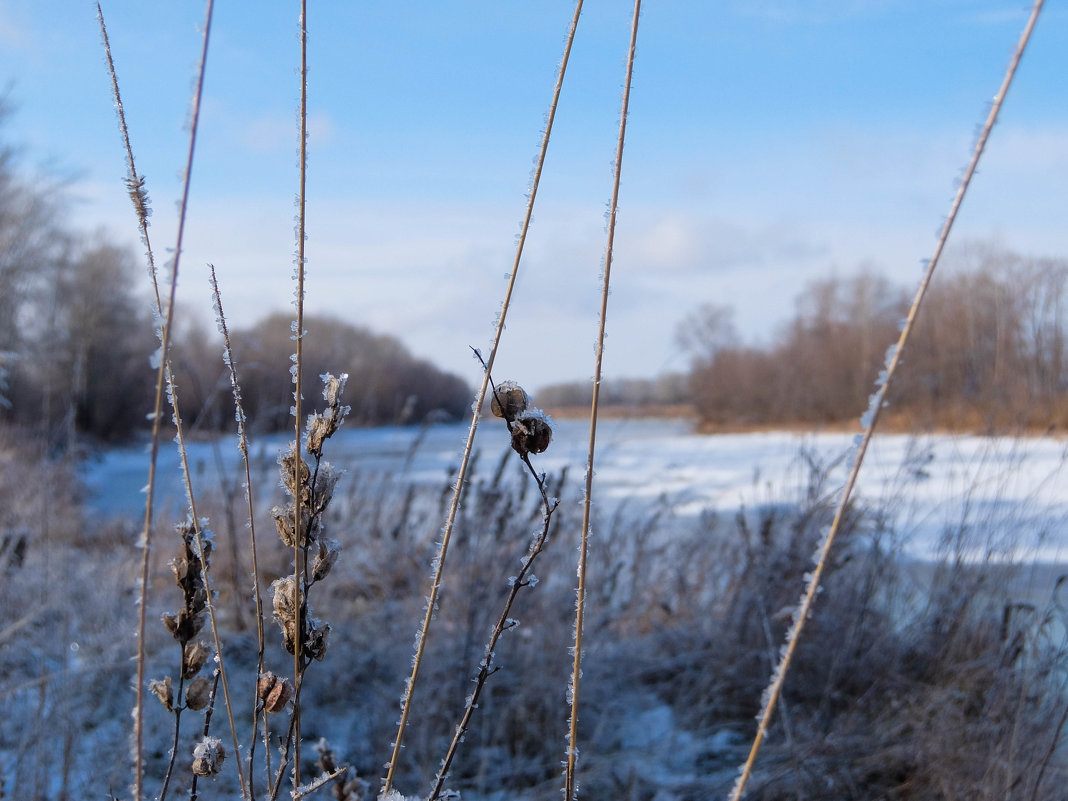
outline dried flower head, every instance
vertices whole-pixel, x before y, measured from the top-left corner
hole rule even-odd
[[[204,709],[208,704],[210,700],[212,692],[212,682],[207,678],[203,676],[199,676],[192,681],[186,691],[186,699],[185,704],[187,708],[194,711],[198,711]]]
[[[271,510],[276,524],[276,528],[280,538],[286,547],[293,548],[296,538],[294,531],[294,509],[292,504],[284,508],[276,506]],[[299,544],[303,547],[307,542],[309,531],[312,521],[311,511],[305,504],[301,510],[301,540]]]
[[[272,672],[268,671],[260,676],[257,683],[257,696],[263,704],[264,709],[271,714],[275,714],[281,711],[292,696],[293,688],[288,679],[279,677]]]
[[[292,497],[296,497],[299,488],[302,502],[306,504],[310,496],[309,482],[311,473],[307,462],[303,459],[299,459],[300,469],[298,480],[294,483],[297,461],[297,453],[291,442],[289,450],[280,456],[280,475],[285,489]]]
[[[149,682],[148,689],[152,693],[160,700],[168,712],[174,712],[173,703],[174,699],[171,678],[168,676],[161,680],[153,680]]]
[[[328,574],[337,560],[341,550],[341,545],[337,540],[328,538],[319,539],[318,548],[318,552],[315,557],[313,564],[313,581],[320,581]]]
[[[297,635],[298,617],[298,607],[303,604],[303,595],[298,600],[294,606],[294,593],[295,583],[293,577],[287,576],[274,581],[271,586],[273,594],[272,605],[275,619],[282,631],[285,648],[290,654],[294,653]]]
[[[515,419],[526,410],[529,404],[530,398],[520,385],[514,381],[509,380],[502,382],[496,386],[491,403],[491,411],[495,416],[503,418],[509,422]]]
[[[310,616],[307,620],[307,628],[302,643],[304,656],[309,659],[322,660],[326,653],[328,636],[331,630],[331,625]]]
[[[183,651],[183,660],[182,671],[184,679],[191,679],[198,673],[206,662],[210,652],[210,648],[206,643],[198,641],[187,643]]]
[[[206,736],[194,747],[192,770],[198,776],[214,776],[218,774],[225,759],[225,749],[218,738]]]

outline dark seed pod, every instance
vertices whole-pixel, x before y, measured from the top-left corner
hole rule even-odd
[[[494,415],[510,421],[515,419],[526,410],[529,403],[529,396],[515,381],[506,381],[497,385],[491,404],[491,410]]]
[[[198,711],[205,708],[210,700],[211,692],[211,681],[205,677],[201,676],[193,680],[186,692],[186,707],[191,710]]]
[[[512,424],[512,446],[520,455],[543,453],[551,443],[552,431],[551,426],[543,413],[536,409],[516,419]]]

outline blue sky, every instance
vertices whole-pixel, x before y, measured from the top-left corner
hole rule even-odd
[[[767,340],[792,311],[793,296],[811,278],[870,265],[907,286],[915,283],[1029,11],[1022,2],[853,0],[674,2],[646,2],[641,20],[616,242],[605,367],[607,377],[646,376],[687,367],[672,338],[677,321],[702,302],[732,304],[744,335]],[[310,129],[307,307],[399,336],[415,352],[475,381],[478,371],[468,346],[487,346],[511,264],[529,179],[573,5],[572,1],[316,3],[309,11]],[[184,313],[211,318],[205,263],[217,266],[231,325],[243,325],[291,301],[296,177],[297,3],[220,3],[216,6],[179,292]],[[591,376],[608,200],[631,4],[588,0],[583,12],[497,374],[534,386]],[[124,166],[93,4],[82,0],[0,1],[0,80],[15,111],[0,135],[23,148],[24,161],[74,178],[70,209],[78,224],[141,248],[123,185]],[[979,240],[1035,256],[1068,257],[1068,9],[1052,0],[1043,14],[959,222],[954,241]],[[103,1],[139,170],[148,177],[156,248],[172,248],[203,4]]]

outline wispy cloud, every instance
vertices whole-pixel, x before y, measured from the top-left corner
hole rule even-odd
[[[15,19],[15,11],[10,7],[0,6],[0,46],[14,50],[22,51],[31,50],[34,44],[28,28],[23,24]]]

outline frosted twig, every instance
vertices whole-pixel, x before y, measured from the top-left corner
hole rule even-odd
[[[474,682],[474,690],[468,695],[464,710],[437,775],[428,801],[437,801],[447,778],[452,762],[466,734],[470,722],[488,679],[497,670],[493,665],[497,644],[504,632],[515,626],[517,622],[510,617],[517,595],[522,588],[533,585],[532,571],[534,562],[546,546],[553,514],[560,502],[556,499],[549,497],[544,476],[536,471],[531,462],[529,452],[518,450],[520,457],[536,483],[542,500],[542,525],[531,541],[520,571],[509,583],[510,588],[501,612],[487,641]],[[496,409],[500,409],[515,442],[515,419],[490,379]]]
[[[811,574],[787,637],[786,647],[768,686],[756,733],[748,756],[730,797],[730,801],[738,801],[742,798],[776,706],[805,622],[810,614],[830,552],[841,526],[866,453],[871,440],[891,382],[900,363],[902,354],[966,193],[1042,7],[1044,0],[1036,0],[1031,13],[992,105],[935,246],[892,355],[887,364],[883,379],[873,396],[865,420],[865,429],[859,440],[852,468],[841,494],[831,526],[820,548],[817,563]]]

